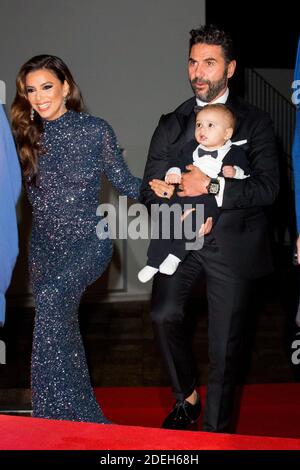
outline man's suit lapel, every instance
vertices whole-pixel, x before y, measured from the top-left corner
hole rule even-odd
[[[246,116],[245,115],[245,111],[244,107],[242,107],[238,99],[233,96],[230,93],[225,104],[234,114],[236,118],[238,128],[240,127],[240,123],[245,120]]]
[[[195,114],[193,109],[192,111],[186,120],[186,127],[184,133],[184,138],[187,143],[195,138]]]
[[[187,104],[186,109],[182,110],[176,112],[176,116],[181,128],[180,140],[184,143],[188,142],[194,139],[195,131],[195,117],[194,108],[196,101],[195,99],[191,99]]]
[[[241,102],[240,99],[229,94],[229,96],[227,100],[226,105],[234,114],[236,118],[236,125],[234,133],[231,140],[236,141],[247,139],[249,141],[243,146],[243,150],[245,150],[247,154],[249,150],[250,138],[248,126],[248,107],[245,106],[244,102]]]

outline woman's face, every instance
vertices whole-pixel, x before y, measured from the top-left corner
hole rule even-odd
[[[54,120],[60,117],[66,112],[66,108],[64,100],[69,92],[69,86],[66,80],[62,83],[53,72],[47,69],[41,69],[39,70],[28,73],[26,77],[26,91],[28,100],[31,106],[43,119],[50,120]]]

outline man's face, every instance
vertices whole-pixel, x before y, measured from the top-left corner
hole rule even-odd
[[[191,85],[196,97],[200,99],[201,101],[209,103],[213,101],[223,94],[227,87],[228,80],[234,73],[236,64],[234,60],[227,64],[226,64],[221,46],[200,43],[192,46],[189,58],[188,67],[188,74]]]

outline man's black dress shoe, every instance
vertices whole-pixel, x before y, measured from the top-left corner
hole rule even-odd
[[[200,416],[201,410],[201,404],[199,395],[197,393],[197,398],[195,404],[193,405],[186,401],[177,401],[173,409],[169,415],[165,419],[162,425],[162,428],[168,429],[185,430],[191,425],[196,423]]]

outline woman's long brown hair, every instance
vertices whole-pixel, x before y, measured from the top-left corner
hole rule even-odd
[[[12,122],[12,126],[17,146],[25,177],[34,180],[38,170],[38,156],[46,150],[40,147],[40,139],[43,128],[42,119],[35,111],[33,121],[30,117],[31,111],[31,107],[27,97],[26,82],[26,78],[29,73],[37,70],[46,69],[53,73],[63,84],[66,79],[69,85],[69,93],[67,97],[66,104],[67,110],[72,109],[79,112],[83,109],[83,100],[79,89],[73,78],[71,73],[67,66],[60,58],[50,55],[38,55],[27,61],[21,68],[17,76],[16,83],[16,95],[11,108]]]

